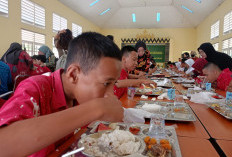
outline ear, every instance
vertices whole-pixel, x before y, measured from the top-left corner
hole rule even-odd
[[[70,83],[75,84],[78,82],[80,75],[82,72],[80,66],[77,64],[72,64],[67,68],[66,72],[65,76],[66,74],[66,77]]]

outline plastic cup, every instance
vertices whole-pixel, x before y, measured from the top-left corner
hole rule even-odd
[[[162,114],[153,114],[151,117],[149,130],[148,135],[148,136],[158,138],[156,139],[165,138],[166,135],[165,130],[165,118],[164,120],[165,116]]]
[[[135,94],[135,88],[133,87],[128,87],[128,93],[127,91],[128,97],[128,99],[133,99]]]
[[[184,103],[183,95],[176,95],[174,101],[174,106],[182,106]]]

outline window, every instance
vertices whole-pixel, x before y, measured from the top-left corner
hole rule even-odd
[[[22,29],[21,32],[22,43],[22,47],[26,49],[27,53],[31,56],[33,55],[37,55],[38,54],[38,50],[41,46],[45,44],[45,35],[29,31],[25,30]]]
[[[216,44],[213,44],[214,49],[217,51],[218,51],[219,43],[214,43]]]
[[[224,34],[229,33],[232,29],[232,10],[231,12],[225,15],[224,18],[224,28],[223,32]]]
[[[0,15],[4,16],[8,16],[8,0],[0,0]]]
[[[57,48],[55,47],[54,40],[54,36],[52,39],[53,50],[52,50],[56,58],[59,58],[59,54]]]
[[[67,29],[67,19],[64,18],[54,13],[53,14],[53,32],[58,32],[58,31],[63,29]]]
[[[213,39],[219,36],[219,19],[216,23],[211,26],[211,39]]]
[[[22,22],[37,26],[43,28],[45,28],[45,9],[42,7],[28,0],[21,0],[21,20]]]
[[[232,57],[232,38],[226,40],[225,41],[224,39],[222,47],[222,51]]]
[[[82,33],[82,27],[74,23],[72,23],[72,29],[73,37],[76,37]]]

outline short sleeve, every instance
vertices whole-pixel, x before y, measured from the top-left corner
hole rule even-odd
[[[20,83],[15,92],[13,96],[1,107],[0,112],[0,126],[8,125],[16,121],[36,117],[40,115],[39,98],[39,92],[35,83],[32,81],[27,80]]]

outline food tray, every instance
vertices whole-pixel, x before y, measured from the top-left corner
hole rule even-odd
[[[210,105],[209,103],[209,108],[210,108],[218,113],[227,119],[232,120],[232,109],[228,106],[226,104],[222,104],[212,103]]]
[[[163,80],[159,80],[155,79],[153,81],[157,83],[157,87],[166,88],[173,88],[174,87],[171,81],[168,82],[163,85],[159,85],[159,82],[163,82]]]
[[[139,101],[136,106],[135,108],[142,109],[143,109],[142,106],[146,104],[144,103],[151,104],[156,104],[162,106],[160,107],[162,108],[157,111],[149,111],[147,112],[154,113],[160,113],[165,115],[165,120],[180,121],[196,121],[195,115],[194,114],[188,104],[184,103],[179,104],[175,106],[173,102],[169,102],[149,101]],[[149,118],[151,117],[147,117],[145,118]]]
[[[142,89],[140,88],[136,88],[135,96],[136,95],[143,95],[154,96],[158,96],[164,93],[165,92],[167,92],[167,89],[159,88],[154,88],[156,89],[150,88],[146,88]]]
[[[143,140],[147,135],[149,129],[149,125],[145,124],[131,123],[124,123],[120,122],[122,123],[115,123],[113,124],[120,125],[124,125],[126,126],[124,131],[129,131],[129,128],[132,127],[136,127],[140,128],[140,130],[138,134],[134,136],[141,142],[141,145],[139,150],[136,154],[126,155],[129,157],[129,156],[132,157],[137,155],[146,157],[145,151],[146,152],[145,148],[146,146]],[[166,137],[164,138],[166,139],[171,143],[172,147],[172,151],[168,153],[167,157],[182,157],[181,152],[179,145],[178,140],[176,133],[175,128],[171,126],[165,126]],[[110,124],[109,122],[99,121],[97,121],[94,125],[90,132],[93,134],[85,135],[86,134],[82,135],[82,136],[77,145],[79,147],[83,146],[83,139],[88,136],[95,136],[97,129],[98,125],[101,123],[108,125]],[[86,154],[83,150],[83,154],[89,157],[91,156],[87,154]],[[109,132],[111,131],[105,131],[105,133]]]
[[[182,86],[186,88],[193,88],[194,86],[194,84],[189,84],[183,83]]]

